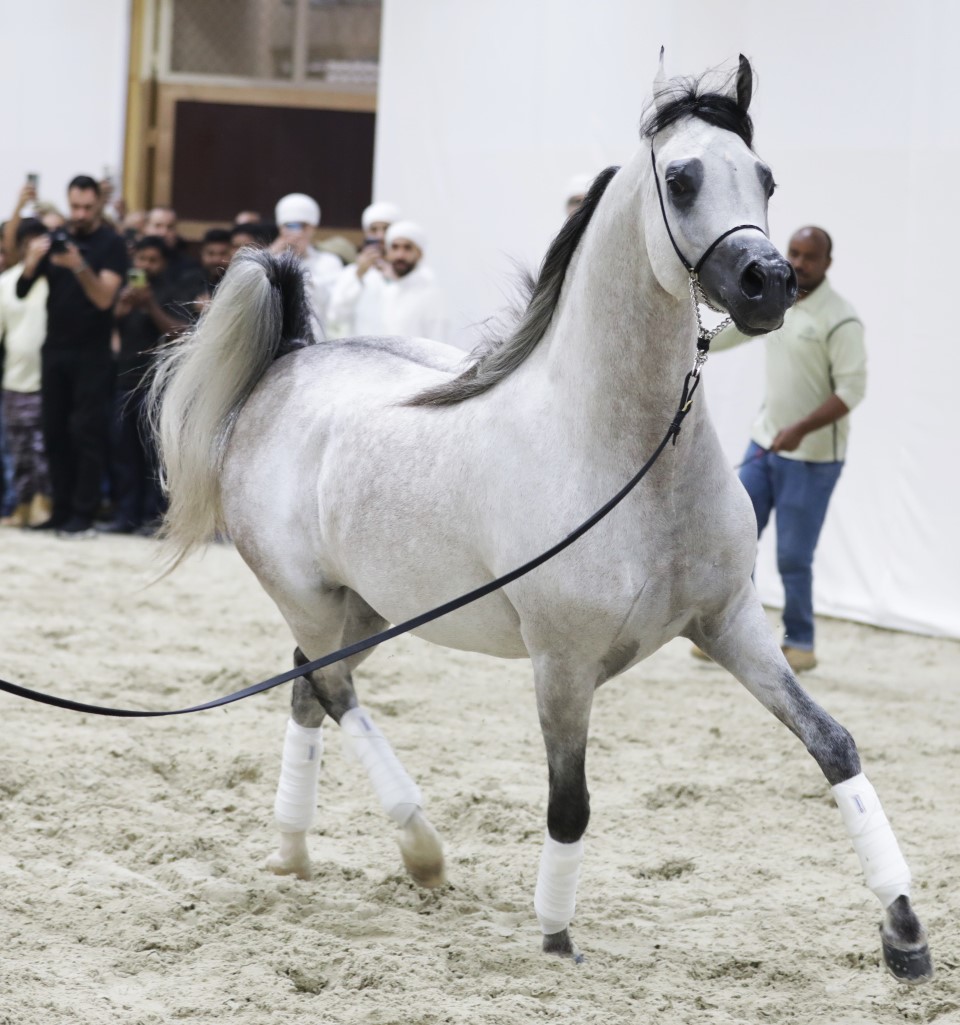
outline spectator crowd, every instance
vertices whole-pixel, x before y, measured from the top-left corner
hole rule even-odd
[[[65,211],[39,199],[37,175],[29,175],[3,228],[0,262],[0,328],[2,372],[0,399],[0,522],[3,526],[55,531],[62,538],[94,537],[99,532],[152,535],[165,511],[155,453],[143,418],[151,362],[160,345],[177,343],[199,318],[233,259],[247,246],[295,254],[302,262],[320,338],[404,335],[449,340],[442,290],[423,256],[429,247],[425,230],[391,203],[375,202],[363,210],[359,250],[343,235],[320,239],[321,208],[313,197],[299,192],[278,198],[272,220],[251,209],[238,212],[230,228],[210,228],[193,247],[178,235],[176,211],[163,205],[147,211],[125,211],[122,200],[114,200],[111,181],[78,174],[68,185]]]

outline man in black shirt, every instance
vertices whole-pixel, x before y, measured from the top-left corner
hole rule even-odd
[[[106,435],[113,380],[113,365],[110,349],[112,307],[127,268],[127,255],[123,240],[104,224],[98,183],[90,176],[77,176],[68,185],[69,233],[53,233],[29,251],[17,287],[17,296],[24,298],[39,275],[48,278],[49,286],[47,336],[41,352],[43,424],[53,495],[53,514],[49,524],[62,536],[89,536],[100,500],[105,461]]]
[[[119,343],[117,355],[117,376],[111,430],[111,464],[114,492],[115,520],[98,529],[111,533],[152,533],[163,510],[163,500],[158,479],[156,453],[144,421],[147,376],[158,346],[165,336],[175,335],[188,325],[193,289],[185,289],[182,282],[170,282],[168,275],[169,251],[164,239],[149,235],[136,243],[128,284],[119,293],[114,312]]]

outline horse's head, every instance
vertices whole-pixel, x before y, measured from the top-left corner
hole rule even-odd
[[[752,151],[752,124],[748,112],[752,89],[752,73],[749,62],[741,55],[738,73],[716,91],[702,91],[700,83],[681,80],[664,81],[661,71],[655,84],[655,107],[644,123],[643,134],[650,142],[653,199],[645,205],[645,234],[652,267],[661,285],[677,297],[688,290],[688,271],[695,270],[702,290],[712,304],[727,311],[740,331],[754,336],[779,328],[798,291],[793,268],[767,238],[767,205],[775,186],[770,168]]]

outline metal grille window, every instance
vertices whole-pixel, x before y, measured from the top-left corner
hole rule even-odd
[[[163,34],[166,39],[163,77],[173,79],[238,79],[307,85],[345,85],[375,89],[378,70],[381,0],[163,0]]]

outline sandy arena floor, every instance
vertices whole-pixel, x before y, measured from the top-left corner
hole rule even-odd
[[[504,663],[401,639],[377,651],[356,675],[362,697],[427,795],[427,812],[445,839],[450,884],[439,891],[419,891],[403,874],[390,825],[328,727],[320,812],[311,843],[317,877],[310,883],[272,876],[261,869],[274,841],[272,805],[288,699],[286,687],[220,710],[180,718],[132,721],[79,716],[0,694],[0,1024],[5,1025],[166,1025],[176,1023],[397,1025],[570,1023],[772,1023],[804,1025],[960,1021],[960,851],[960,644],[823,621],[818,644],[822,666],[803,681],[852,732],[913,870],[915,905],[928,928],[939,975],[920,990],[900,988],[879,968],[879,905],[866,887],[823,778],[802,747],[722,670],[695,663],[679,641],[602,689],[595,704],[588,764],[593,812],[573,934],[589,960],[579,967],[542,956],[531,901],[545,816],[546,774],[527,663]],[[293,644],[277,612],[231,548],[219,545],[149,589],[155,542],[107,537],[81,543],[5,530],[0,537],[0,677],[93,703],[150,708],[179,708],[241,687],[289,667]]]

